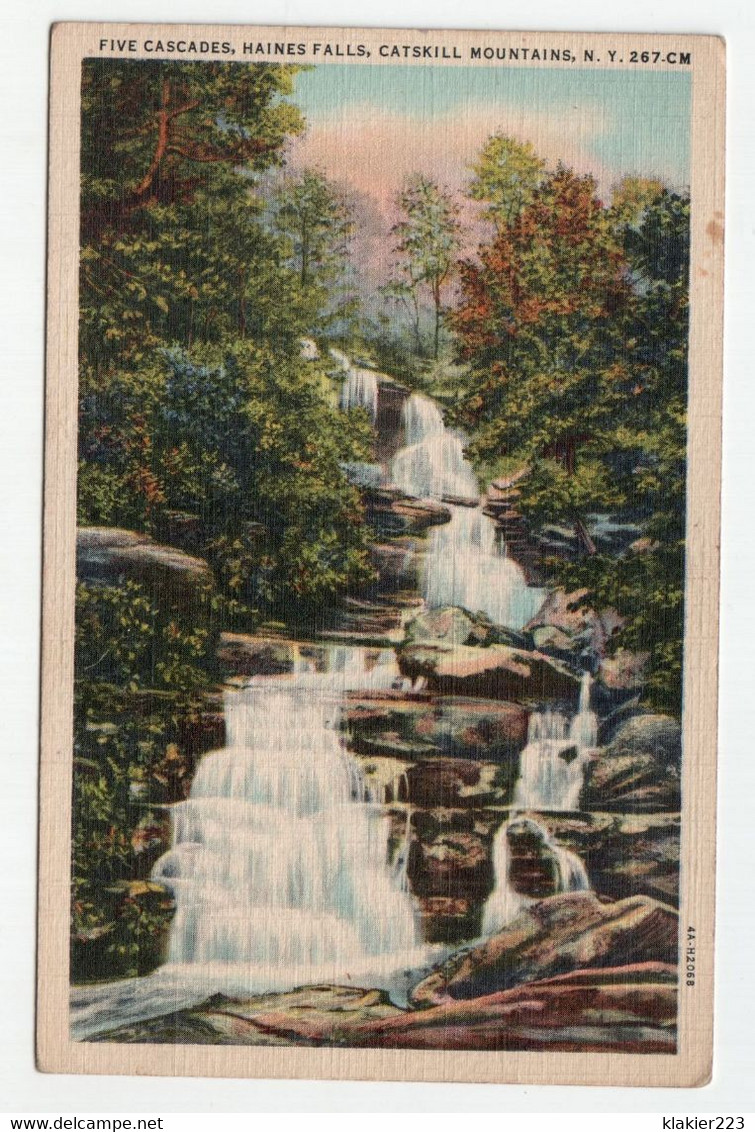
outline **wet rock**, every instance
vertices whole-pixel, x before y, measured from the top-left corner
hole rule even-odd
[[[676,1050],[676,968],[662,963],[641,963],[618,967],[579,971],[466,1001],[448,1001],[429,1009],[403,1013],[389,1019],[366,1023],[339,1033],[338,1041],[344,1045],[393,1049],[464,1050],[525,1050],[594,1052],[651,1053],[673,1054]],[[321,1039],[331,1036],[309,1028],[298,1035]]]
[[[121,585],[130,580],[143,586],[157,606],[171,608],[197,616],[204,612],[208,597],[214,589],[214,578],[208,563],[203,559],[191,556],[182,550],[155,542],[150,536],[118,528],[84,527],[77,531],[76,565],[78,577],[82,582]]]
[[[423,754],[490,761],[513,761],[526,742],[529,713],[522,706],[493,700],[407,695],[390,698],[352,695],[343,711],[343,724],[348,734],[350,748],[361,755],[385,755],[397,757],[418,757]]]
[[[555,814],[540,814],[537,820],[560,843],[578,854],[584,863],[593,888],[599,895],[618,900],[635,895],[647,895],[670,905],[678,904],[680,845],[680,815],[676,813],[613,814],[609,813],[576,813],[571,815]]]
[[[506,831],[510,851],[509,868],[509,883],[515,892],[527,896],[540,899],[554,895],[558,892],[561,878],[558,858],[548,840],[547,834],[539,824],[527,818],[510,821]]]
[[[304,1036],[304,1044],[309,1044],[305,1035],[299,1033],[308,1027],[313,1032],[328,1033],[335,1042],[342,1032],[368,1021],[386,1019],[402,1013],[382,991],[338,986],[314,986],[278,994],[260,995],[246,999],[230,998],[219,994],[194,1007],[114,1029],[91,1039],[98,1042],[239,1045],[288,1045]]]
[[[481,909],[479,904],[464,897],[454,897],[442,896],[417,897],[422,920],[422,932],[424,940],[430,944],[455,944],[477,937],[480,931],[481,919]]]
[[[225,632],[221,633],[217,653],[217,659],[226,678],[230,676],[281,675],[293,672],[295,659],[294,647],[292,643],[273,638],[268,639],[251,635]]]
[[[528,649],[532,643],[530,636],[495,624],[482,612],[471,613],[459,607],[449,606],[423,612],[406,624],[404,646],[425,645],[442,648],[462,645],[483,646],[494,644],[504,644],[512,647]]]
[[[492,645],[486,648],[422,645],[403,648],[398,655],[401,672],[413,680],[424,677],[430,690],[448,695],[461,695],[490,698],[533,704],[556,700],[573,703],[578,695],[579,681],[570,669],[556,659],[535,651],[527,651],[503,645]]]
[[[617,967],[649,962],[673,964],[677,961],[678,918],[675,909],[641,895],[613,903],[603,903],[592,891],[556,895],[532,905],[504,929],[479,946],[455,955],[418,985],[412,993],[412,1003],[426,1005],[453,999],[470,999],[508,989],[517,985],[591,967]]]
[[[447,832],[428,843],[413,842],[408,871],[412,891],[418,896],[429,897],[448,897],[478,902],[486,898],[493,886],[493,873],[490,852],[490,845],[477,835],[470,832]]]
[[[632,717],[619,725],[607,747],[586,766],[581,802],[582,809],[610,810],[615,809],[677,811],[680,805],[681,728],[676,720],[669,716],[646,714]]]
[[[425,759],[408,767],[406,772],[409,800],[412,804],[423,808],[481,806],[488,804],[505,804],[512,791],[514,778],[509,768],[459,759],[441,758],[437,759]]]
[[[226,732],[225,718],[222,711],[211,711],[197,710],[178,717],[177,724],[178,744],[192,762],[208,751],[219,749],[225,746]]]
[[[388,543],[372,543],[369,549],[370,561],[379,575],[376,590],[382,594],[391,593],[419,587],[419,559],[415,552],[414,539],[407,538]]]
[[[451,512],[448,507],[426,499],[422,500],[406,495],[397,488],[367,489],[363,493],[367,522],[382,536],[394,536],[420,533],[432,526],[450,522]]]

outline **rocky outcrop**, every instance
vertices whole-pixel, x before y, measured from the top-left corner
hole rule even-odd
[[[603,903],[592,891],[557,895],[532,905],[503,930],[479,946],[456,954],[418,985],[411,994],[414,1005],[429,1005],[454,999],[472,999],[502,991],[518,985],[592,967],[621,967],[649,962],[675,964],[677,957],[678,918],[675,909],[646,897],[634,897],[613,903]]]
[[[413,680],[423,677],[431,691],[446,695],[479,696],[536,705],[546,701],[576,702],[580,682],[570,669],[556,659],[535,651],[528,651],[504,645],[493,645],[483,648],[464,645],[453,647],[434,644],[409,645],[400,650],[399,662],[402,673]]]
[[[401,1010],[391,1004],[384,991],[337,986],[315,986],[277,994],[260,995],[245,999],[230,998],[219,994],[194,1007],[110,1030],[90,1040],[100,1042],[137,1043],[267,1045],[290,1045],[308,1026],[312,1033],[328,1034],[337,1040],[339,1035],[367,1022],[384,1020],[402,1014]]]
[[[406,773],[408,785],[408,801],[421,808],[450,807],[478,807],[494,804],[503,804],[510,793],[514,781],[510,772],[493,764],[480,763],[461,759],[440,758],[436,759],[424,759],[408,767]]]
[[[363,493],[367,522],[383,537],[387,537],[420,533],[432,526],[447,523],[451,517],[451,512],[448,507],[425,499],[421,500],[407,495],[396,488],[383,488],[379,489],[365,489]]]
[[[540,899],[554,895],[560,890],[561,872],[558,857],[548,839],[546,831],[535,821],[525,818],[518,818],[509,822],[506,831],[509,847],[509,864],[508,883],[517,894]]]
[[[459,607],[449,606],[422,612],[406,624],[404,644],[407,648],[416,645],[428,645],[441,648],[465,645],[486,647],[492,644],[502,644],[526,650],[532,647],[531,636],[495,624],[482,612],[471,613]]]
[[[633,717],[621,723],[608,744],[586,767],[581,805],[584,810],[642,810],[677,811],[680,805],[681,730],[677,721],[670,716],[645,714]]]
[[[88,1039],[97,1042],[255,1046],[286,1045],[355,1047],[367,1048],[490,1051],[521,1050],[674,1054],[676,1047],[676,969],[657,962],[576,972],[471,1000],[451,1002],[424,1010],[404,1011],[392,1005],[382,991],[340,987],[307,987],[291,992],[240,999],[217,995],[196,1007],[121,1027]]]
[[[676,968],[664,964],[645,963],[614,968],[580,971],[466,1001],[449,1002],[429,1009],[403,1013],[388,1019],[366,1023],[347,1030],[330,1031],[329,1037],[340,1044],[373,1048],[482,1051],[521,1050],[674,1054],[676,1047]],[[318,1040],[313,1028],[298,1029],[298,1037]]]
[[[580,589],[570,592],[559,588],[550,592],[541,608],[524,628],[532,633],[537,647],[560,655],[568,653],[588,662],[605,655],[607,644],[624,623],[614,610],[609,609],[598,612],[588,604],[589,589]]]
[[[571,814],[544,813],[537,815],[537,822],[559,844],[578,854],[586,867],[592,888],[599,896],[617,900],[636,895],[647,895],[674,906],[678,901],[680,842],[680,815],[676,813],[644,813],[630,814],[576,812]]]
[[[247,634],[225,632],[221,633],[216,656],[225,678],[232,676],[279,675],[292,673],[294,669],[295,655],[295,647],[293,643],[278,639],[259,637]]]
[[[361,755],[377,755],[404,758],[423,755],[471,758],[483,761],[512,761],[516,773],[518,751],[525,745],[529,713],[520,705],[492,700],[457,697],[443,698],[426,694],[397,694],[389,695],[350,695],[343,712],[343,725],[347,732],[350,749]]]
[[[150,536],[117,528],[86,527],[78,529],[76,558],[77,576],[81,582],[120,585],[130,581],[138,583],[147,590],[153,602],[164,609],[172,608],[195,616],[201,613],[214,586],[213,574],[207,562],[174,547],[155,542]]]

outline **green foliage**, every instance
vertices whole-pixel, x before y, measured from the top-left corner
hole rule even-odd
[[[621,556],[595,554],[572,563],[556,559],[544,563],[549,580],[568,587],[588,586],[595,604],[615,607],[627,622],[612,644],[650,653],[649,701],[679,712],[683,625],[689,229],[689,201],[652,181],[629,177],[616,188],[610,209],[597,200],[594,182],[562,167],[547,172],[532,153],[505,138],[491,139],[476,166],[475,197],[488,202],[488,216],[496,222],[496,236],[480,249],[479,261],[462,264],[460,302],[449,319],[456,333],[460,359],[467,365],[453,409],[455,419],[472,431],[471,456],[487,475],[504,461],[530,470],[518,486],[517,506],[535,528],[540,523],[584,524],[591,513],[609,512],[639,525],[643,535],[635,551]],[[524,164],[517,175],[511,163],[516,158]]]
[[[422,175],[414,175],[408,182],[397,201],[403,217],[391,230],[396,239],[395,250],[399,256],[396,276],[382,291],[386,298],[403,307],[410,317],[417,355],[424,354],[421,326],[422,305],[426,296],[430,298],[432,313],[432,356],[437,359],[439,354],[444,294],[455,269],[456,257],[461,240],[461,225],[459,219],[459,207],[449,192]]]
[[[75,664],[77,680],[109,683],[135,691],[141,687],[176,689],[186,691],[206,684],[210,633],[207,627],[190,623],[175,609],[156,604],[142,585],[130,580],[119,586],[95,586],[81,583],[77,587]]]
[[[291,616],[369,577],[362,507],[340,466],[367,454],[371,438],[361,414],[339,415],[334,384],[326,365],[301,360],[301,340],[344,314],[343,301],[332,303],[341,286],[352,221],[344,198],[314,171],[280,183],[271,226],[255,175],[280,164],[284,140],[303,126],[297,110],[288,102],[294,69],[276,65],[91,63],[85,65],[83,78],[81,360],[79,523],[123,526],[161,535],[176,528],[170,517],[180,512],[194,552],[207,555],[216,569],[225,613],[230,619],[254,618],[260,610],[288,604]]]
[[[191,779],[192,759],[180,743],[181,723],[197,711],[200,703],[185,693],[143,693],[120,690],[79,680],[75,703],[75,726],[72,840],[72,975],[75,981],[145,974],[162,959],[166,933],[173,911],[173,902],[166,889],[147,880],[155,860],[166,849],[170,830],[164,804],[182,799]]]
[[[523,209],[531,203],[545,173],[545,164],[537,155],[530,142],[520,143],[504,135],[498,134],[490,137],[472,167],[474,177],[470,186],[470,197],[485,204],[481,214],[500,228],[510,225]]]
[[[350,243],[354,230],[353,210],[344,191],[337,188],[316,170],[306,169],[297,177],[286,177],[277,185],[272,204],[273,228],[283,237],[286,262],[290,263],[298,283],[298,300],[312,333],[325,331],[334,323],[352,317],[356,311],[356,300],[349,290],[348,259]]]

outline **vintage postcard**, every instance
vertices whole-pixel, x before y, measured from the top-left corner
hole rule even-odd
[[[43,1071],[687,1086],[707,1083],[712,1063],[720,385],[722,316],[724,44],[717,37],[63,24],[52,31],[49,299],[37,1063]]]

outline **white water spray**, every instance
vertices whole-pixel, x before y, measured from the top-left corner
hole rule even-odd
[[[457,506],[452,508],[452,520],[445,525],[434,527],[430,533],[423,578],[423,595],[429,609],[452,605],[462,607],[472,612],[482,611],[496,624],[519,630],[535,615],[544,598],[544,591],[527,585],[523,571],[515,561],[507,556],[505,545],[497,535],[494,522],[480,510]]]
[[[367,411],[373,424],[377,421],[379,384],[376,373],[369,369],[357,367],[350,363],[346,357],[337,351],[331,350],[331,354],[338,363],[342,365],[346,362],[345,368],[346,374],[340,394],[340,409],[345,410],[360,407]]]
[[[513,803],[516,811],[497,833],[493,849],[495,885],[483,913],[483,936],[500,930],[536,899],[516,892],[511,883],[511,850],[508,832],[520,811],[548,812],[578,809],[586,762],[597,742],[598,718],[590,708],[591,678],[587,671],[582,677],[578,710],[569,725],[563,713],[551,711],[533,713],[530,718],[527,743],[520,757],[520,772],[515,786]],[[555,857],[558,868],[558,892],[589,891],[590,885],[585,865],[577,854],[557,844],[543,827],[532,819],[527,819],[541,834],[544,849]]]
[[[292,677],[256,677],[246,689],[228,694],[226,705],[228,746],[202,758],[188,800],[173,807],[174,845],[156,864],[153,877],[172,888],[177,906],[170,937],[169,965],[188,966],[193,976],[205,970],[208,986],[217,991],[242,976],[246,989],[273,990],[304,984],[406,965],[417,949],[414,904],[405,890],[405,846],[392,868],[388,856],[390,818],[365,801],[365,786],[357,762],[346,751],[336,728],[340,700],[346,688],[389,688],[399,675],[392,652],[342,647],[334,650],[329,672],[313,672],[313,661],[304,659]]]

